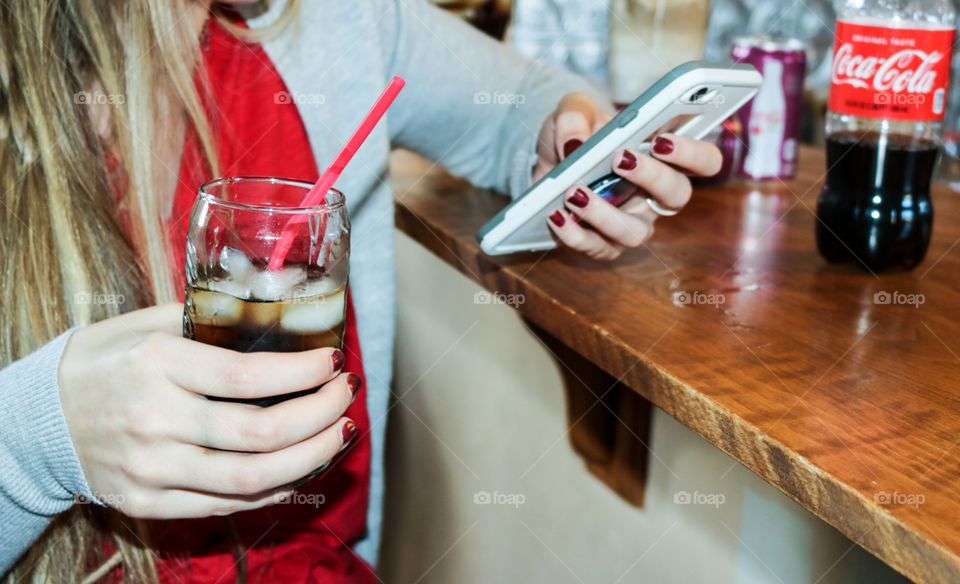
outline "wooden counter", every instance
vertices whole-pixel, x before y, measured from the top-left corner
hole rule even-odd
[[[911,273],[873,275],[851,266],[828,266],[817,254],[814,241],[815,206],[824,170],[824,154],[807,149],[796,181],[753,184],[734,183],[697,190],[689,207],[677,217],[659,220],[653,241],[610,264],[597,263],[566,250],[499,257],[483,256],[476,241],[475,231],[507,203],[506,197],[470,187],[411,154],[397,153],[393,163],[398,228],[490,291],[525,296],[517,310],[529,321],[696,432],[899,571],[920,582],[960,582],[960,370],[960,195],[940,187],[934,193],[936,220],[933,239],[926,261]]]

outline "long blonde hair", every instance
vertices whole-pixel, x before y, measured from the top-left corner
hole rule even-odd
[[[27,355],[72,326],[83,326],[136,308],[176,299],[169,257],[157,184],[158,167],[151,149],[161,116],[176,116],[196,130],[205,159],[215,174],[218,165],[209,126],[195,80],[199,44],[186,6],[193,0],[5,0],[0,3],[0,184],[3,190],[0,212],[0,368]],[[92,505],[76,505],[57,518],[7,574],[5,582],[94,582],[122,561],[125,582],[157,582],[147,523],[130,519],[115,511]],[[292,17],[298,3],[290,0],[283,14],[270,27],[246,34],[246,40],[256,41],[281,29]],[[118,205],[112,189],[118,184],[125,185],[122,203],[130,222],[127,231],[120,225]],[[108,124],[100,128],[92,107],[109,107]],[[111,541],[117,553],[105,558],[104,542]],[[109,168],[106,159],[116,157],[116,168]],[[110,302],[90,301],[109,296]]]

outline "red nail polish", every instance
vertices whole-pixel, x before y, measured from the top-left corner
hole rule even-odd
[[[564,158],[568,158],[573,152],[583,144],[582,140],[574,138],[569,140],[565,143],[563,148],[564,152]]]
[[[652,149],[656,154],[663,155],[670,155],[675,149],[675,144],[670,140],[661,136],[655,138]]]
[[[346,380],[347,386],[351,393],[351,396],[355,397],[359,390],[362,384],[362,380],[359,375],[353,373],[349,373]]]
[[[345,361],[345,357],[342,351],[336,348],[332,353],[331,358],[334,371],[339,371],[344,365]]]
[[[589,201],[589,197],[586,192],[578,188],[573,195],[568,198],[569,202],[575,206],[580,208],[584,208],[588,205]]]
[[[352,420],[348,420],[341,428],[341,437],[342,445],[348,444],[356,435],[358,433],[358,429],[356,425]]]
[[[638,161],[636,156],[631,152],[627,150],[624,150],[621,160],[618,166],[621,170],[630,171],[634,170],[637,166]]]
[[[565,224],[565,219],[560,211],[556,211],[548,217],[557,227],[561,227]]]

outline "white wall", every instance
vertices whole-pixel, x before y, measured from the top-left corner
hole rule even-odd
[[[398,397],[390,413],[387,443],[387,498],[381,576],[385,583],[450,583],[463,584],[500,582],[587,583],[645,582],[664,583],[799,583],[897,582],[904,581],[889,568],[657,408],[653,416],[645,509],[628,506],[587,472],[567,441],[564,398],[557,364],[509,307],[473,304],[477,286],[398,233],[399,313],[395,392]],[[705,495],[720,505],[674,503],[677,492]],[[476,504],[475,499],[481,492],[496,493],[505,504]]]

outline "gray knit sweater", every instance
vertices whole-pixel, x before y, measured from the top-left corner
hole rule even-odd
[[[369,535],[357,548],[363,557],[374,563],[378,546],[383,485],[383,441],[391,379],[395,308],[393,229],[393,197],[388,180],[388,155],[393,146],[419,152],[478,185],[516,194],[529,184],[539,127],[563,94],[575,91],[599,92],[577,77],[530,62],[422,0],[366,0],[355,2],[311,0],[303,2],[299,19],[276,38],[265,43],[265,49],[285,81],[303,119],[319,167],[325,168],[393,74],[403,76],[408,84],[386,117],[371,135],[336,185],[346,196],[352,223],[351,281],[367,380],[373,449]],[[5,572],[55,517],[79,501],[96,500],[85,479],[62,410],[56,372],[69,332],[0,372],[3,406],[0,410],[0,572]],[[284,3],[277,1],[268,13],[247,21],[254,29],[272,21]]]

